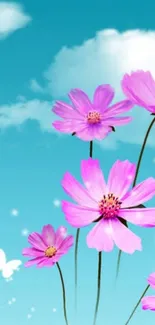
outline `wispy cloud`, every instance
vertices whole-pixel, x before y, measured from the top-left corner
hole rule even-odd
[[[32,19],[28,14],[24,13],[24,11],[21,5],[18,4],[13,2],[0,2],[0,39],[3,39],[10,35],[12,33],[19,29],[24,28],[31,20]]]
[[[41,101],[37,99],[32,99],[34,100],[26,101],[18,101],[18,102],[7,105],[0,106],[0,128],[3,129],[13,126],[17,127],[29,120],[33,120],[38,122],[40,124],[40,128],[44,131],[46,131],[51,132],[55,130],[52,127],[52,122],[54,119],[54,115],[51,111],[52,105],[53,104],[48,101]]]
[[[31,78],[30,83],[29,85],[31,90],[36,93],[42,93],[42,94],[47,92],[46,88],[44,88],[38,83],[36,79],[32,79]]]

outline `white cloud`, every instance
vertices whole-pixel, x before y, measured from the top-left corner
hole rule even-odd
[[[41,86],[40,85],[35,79],[31,79],[30,82],[30,88],[33,92],[38,93],[45,93],[46,91],[46,89],[45,89]]]
[[[121,33],[112,29],[110,30],[105,30],[98,32],[94,38],[86,41],[81,45],[70,48],[64,47],[60,50],[44,75],[48,82],[49,89],[54,97],[61,97],[67,94],[70,89],[73,88],[79,87],[92,94],[96,86],[103,83],[111,83],[116,89],[120,91],[119,83],[124,73],[139,69],[150,70],[155,77],[155,65],[154,61],[155,53],[155,31],[150,31],[134,30]]]
[[[117,30],[109,29],[97,33],[95,37],[86,41],[81,45],[70,48],[64,47],[60,50],[44,75],[47,82],[47,89],[55,99],[60,99],[68,94],[71,88],[80,87],[91,96],[97,85],[105,83],[109,83],[115,88],[116,92],[115,100],[120,100],[124,98],[120,86],[120,81],[124,73],[139,69],[150,70],[155,78],[155,31],[130,30],[122,33],[118,32]],[[116,128],[116,132],[111,134],[107,139],[97,143],[101,146],[108,149],[116,149],[118,144],[122,141],[126,143],[141,144],[143,140],[146,130],[151,120],[151,118],[148,112],[141,108],[134,108],[134,110],[126,115],[133,115],[134,120],[133,122],[123,127]],[[148,140],[149,145],[154,146],[155,130],[155,126],[153,132],[152,130]]]
[[[31,21],[31,17],[28,15],[24,13],[22,6],[16,3],[12,2],[0,2],[0,39],[4,39],[5,38],[10,34],[19,29],[23,28]]]
[[[7,105],[0,106],[0,129],[4,129],[8,127],[15,126],[19,126],[23,124],[25,122],[29,120],[33,120],[38,122],[39,123],[42,130],[50,132],[55,131],[52,127],[52,123],[54,119],[54,115],[51,111],[52,107],[52,103],[51,103],[47,101],[41,101],[37,99],[32,99],[34,100],[26,101],[21,101]]]
[[[18,95],[16,99],[18,101],[25,102],[26,100],[25,96],[21,95]]]

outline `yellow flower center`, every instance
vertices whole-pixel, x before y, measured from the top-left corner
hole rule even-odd
[[[101,116],[99,112],[95,111],[90,111],[87,116],[87,122],[90,124],[96,124],[100,122],[101,120]]]
[[[47,248],[45,252],[45,256],[50,258],[54,256],[56,254],[57,250],[54,246],[51,246]]]

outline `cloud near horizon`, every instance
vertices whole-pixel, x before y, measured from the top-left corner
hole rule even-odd
[[[4,39],[12,33],[19,29],[24,28],[32,19],[28,14],[24,13],[23,7],[21,5],[14,2],[0,2],[0,39]]]
[[[98,32],[94,38],[84,41],[83,44],[69,48],[64,46],[57,54],[47,70],[43,73],[44,85],[46,82],[46,91],[55,99],[64,99],[71,88],[82,88],[91,98],[95,89],[99,84],[108,83],[114,87],[116,92],[115,102],[124,98],[120,85],[120,82],[124,74],[138,69],[149,70],[155,78],[155,31],[129,30],[122,33],[113,29],[105,29],[105,30]],[[149,113],[145,109],[135,107],[132,111],[127,114],[133,116],[133,122],[123,127],[118,127],[115,136],[109,136],[106,140],[101,142],[100,145],[109,149],[116,149],[119,142],[137,144],[141,144],[148,126],[151,120]],[[152,130],[148,142],[149,146],[154,146],[155,131]],[[39,87],[41,88],[41,92],[43,92],[43,87],[35,80],[39,94]]]
[[[7,105],[1,105],[0,108],[0,129],[5,129],[9,127],[15,126],[16,127],[21,125],[29,120],[33,120],[38,122],[42,131],[52,132],[53,131],[52,126],[52,122],[54,119],[54,115],[51,111],[52,103],[48,101],[43,101],[36,99],[31,100],[27,101],[26,98],[23,102],[23,100],[18,100],[18,102]]]

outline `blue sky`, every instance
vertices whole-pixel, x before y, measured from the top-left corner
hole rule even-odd
[[[67,92],[73,87],[81,87],[91,96],[96,86],[103,83],[110,83],[116,90],[116,100],[124,97],[119,86],[123,73],[140,68],[150,70],[155,77],[155,31],[154,12],[155,6],[153,2],[130,1],[129,3],[121,1],[104,3],[103,1],[79,1],[73,4],[70,0],[62,1],[36,1],[29,0],[21,2],[0,2],[0,170],[0,195],[1,199],[0,210],[1,221],[0,234],[0,247],[5,251],[8,260],[17,258],[25,261],[21,254],[22,249],[27,246],[27,237],[23,235],[23,230],[40,231],[43,225],[50,223],[57,227],[61,225],[67,225],[69,233],[75,235],[75,230],[66,224],[60,207],[55,206],[54,201],[66,198],[60,183],[65,172],[70,170],[78,179],[80,175],[80,160],[88,158],[89,144],[69,136],[60,136],[50,127],[54,117],[50,110],[55,99],[66,99]],[[34,268],[26,269],[22,266],[19,272],[15,272],[11,282],[6,282],[1,276],[0,281],[0,318],[4,325],[48,324],[63,325],[61,286],[56,268],[38,270]],[[118,249],[109,254],[103,254],[102,291],[98,321],[98,325],[123,325],[146,285],[146,277],[155,270],[155,230],[131,227],[143,240],[143,253],[138,252],[131,256],[123,254],[119,279],[116,288],[114,282]],[[141,108],[136,108],[130,113],[135,119],[130,125],[119,128],[103,142],[94,144],[94,157],[99,159],[106,175],[116,159],[127,159],[136,163],[144,134],[151,120],[150,114]],[[85,228],[81,232],[79,251],[79,314],[77,324],[92,324],[96,293],[97,254],[95,250],[89,250],[84,241],[89,228]],[[74,292],[74,280],[73,249],[60,262],[65,277],[70,324],[74,324],[73,302]],[[151,176],[155,178],[155,158],[154,143],[155,131],[153,130],[148,141],[139,176],[139,181]],[[130,325],[153,325],[155,321],[155,312],[143,312],[139,307]],[[11,215],[13,208],[18,210],[18,216]],[[155,207],[155,198],[147,204]],[[15,301],[10,306],[7,302],[16,297]],[[30,310],[34,307],[35,311]],[[29,313],[32,317],[28,318]]]

